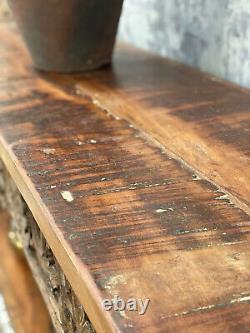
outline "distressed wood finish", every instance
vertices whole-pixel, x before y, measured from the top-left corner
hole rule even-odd
[[[23,236],[24,250],[29,263],[46,300],[56,332],[61,333],[93,333],[95,332],[89,320],[86,315],[84,310],[67,279],[46,241],[37,224],[33,217],[32,213],[28,209],[27,218],[27,224],[25,229],[22,234]]]
[[[250,221],[246,204],[249,200],[247,193],[247,179],[245,187],[237,184],[238,175],[245,177],[242,170],[247,157],[246,131],[240,136],[238,132],[238,144],[221,139],[218,135],[232,125],[228,115],[234,115],[234,124],[243,124],[249,93],[209,79],[181,66],[125,49],[117,54],[114,68],[97,73],[67,78],[60,76],[39,74],[33,71],[16,30],[10,24],[2,24],[0,34],[1,45],[0,54],[0,155],[30,208],[41,230],[93,324],[98,332],[183,332],[187,333],[248,332],[250,323],[250,245],[249,241]],[[147,314],[103,312],[101,299],[116,295],[127,299],[131,297],[152,299]],[[216,104],[222,98],[224,115],[210,117],[210,106],[198,112],[190,101],[200,95],[199,103],[209,100]],[[228,192],[224,192],[218,185],[202,177],[203,175],[219,182]],[[214,153],[202,154],[201,141]],[[217,178],[209,174],[210,166],[216,166]],[[146,134],[122,117],[131,118]],[[221,163],[216,156],[227,157],[226,163]],[[181,158],[195,166],[198,171],[184,163]],[[153,138],[162,139],[160,144]],[[223,156],[218,153],[223,147]],[[216,124],[222,126],[216,131]]]
[[[249,212],[250,194],[249,180],[250,176],[250,91],[219,80],[189,68],[183,65],[159,58],[131,48],[120,47],[116,54],[113,70],[100,71],[94,75],[87,75],[75,78],[75,84],[80,94],[91,94],[104,107],[121,116],[125,117],[134,124],[148,133],[179,157],[187,162],[204,176],[224,188],[241,207]],[[72,86],[71,79],[68,87]]]
[[[26,258],[28,262],[46,303],[56,332],[61,333],[94,333],[94,330],[85,313],[83,308],[64,274],[53,253],[47,243],[26,203],[23,199],[13,180],[6,169],[0,166],[2,170],[3,180],[0,184],[5,185],[0,187],[0,200],[3,204],[3,206],[10,214],[10,228],[9,237],[14,246],[19,250],[19,254],[25,254]],[[2,235],[7,237],[7,232]]]

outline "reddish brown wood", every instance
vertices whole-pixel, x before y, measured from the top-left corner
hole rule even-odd
[[[11,321],[10,325],[12,326],[16,333],[52,333],[52,328],[50,319],[46,308],[39,291],[28,267],[23,255],[15,249],[13,248],[8,239],[9,226],[7,222],[7,215],[0,210],[0,252],[1,256],[0,265],[0,295],[3,295],[6,305],[6,310],[8,311]],[[3,333],[7,333],[1,331],[1,319],[0,321],[0,331]],[[3,309],[1,307],[0,316],[1,317]]]
[[[189,68],[183,65],[159,58],[128,47],[121,47],[117,50],[113,70],[100,71],[96,74],[75,77],[75,84],[79,93],[84,95],[91,94],[105,108],[116,114],[126,118],[140,128],[147,132],[176,155],[187,162],[204,176],[221,186],[233,196],[243,208],[249,212],[250,194],[249,180],[250,176],[250,149],[250,91],[219,80]],[[65,79],[71,83],[67,83],[72,87],[72,80]]]
[[[247,332],[249,327],[250,274],[249,267],[250,245],[249,241],[250,221],[247,211],[247,187],[237,185],[237,176],[242,176],[247,150],[244,133],[236,146],[227,139],[225,143],[218,135],[228,128],[222,124],[232,123],[227,115],[235,114],[234,123],[241,123],[250,93],[214,81],[187,68],[125,49],[118,53],[113,69],[83,76],[67,77],[42,75],[33,71],[18,35],[12,25],[2,24],[0,34],[1,46],[0,63],[2,70],[0,81],[0,155],[24,197],[47,240],[98,332]],[[135,297],[151,299],[149,310],[143,317],[131,312],[122,313],[104,312],[100,304],[103,297],[118,295],[124,298]],[[225,108],[225,117],[210,117],[210,105],[195,118],[190,105],[192,98],[199,104],[208,100]],[[226,188],[227,193],[214,183],[203,178],[201,174],[216,180],[208,172],[212,165],[216,166],[219,184]],[[201,154],[201,140],[214,154]],[[226,165],[216,159],[223,147]],[[74,199],[69,203],[61,195],[67,190]],[[198,172],[179,159],[195,164]],[[122,116],[133,119],[136,128]],[[163,145],[153,140],[161,136]],[[196,100],[195,88],[201,100]],[[216,124],[221,126],[219,132],[215,130]],[[242,164],[236,159],[243,155]],[[231,199],[238,198],[237,205]],[[117,111],[120,116],[112,115]]]

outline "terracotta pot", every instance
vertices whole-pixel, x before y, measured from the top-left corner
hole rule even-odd
[[[37,69],[48,71],[67,72],[73,72],[94,69],[106,64],[110,63],[123,0],[8,0],[16,19],[19,27],[33,59],[34,64]]]

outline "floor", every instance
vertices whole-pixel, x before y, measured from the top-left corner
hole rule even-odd
[[[8,229],[8,215],[5,213],[0,211],[0,333],[48,333],[52,332],[51,322],[42,298],[23,255],[13,248],[7,237]]]
[[[0,333],[15,333],[15,332],[12,326],[11,320],[9,315],[8,310],[6,306],[4,298],[2,294],[0,294]]]

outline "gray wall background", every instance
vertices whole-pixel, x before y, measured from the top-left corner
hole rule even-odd
[[[140,47],[177,60],[211,73],[244,86],[250,88],[250,0],[125,0],[118,38],[121,40],[132,43]]]

